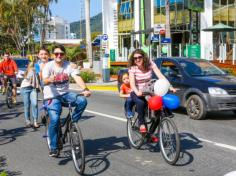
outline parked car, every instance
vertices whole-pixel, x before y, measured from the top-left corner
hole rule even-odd
[[[199,120],[205,118],[207,112],[214,111],[233,111],[236,115],[236,77],[228,74],[208,61],[203,59],[181,58],[158,58],[154,61],[160,70],[166,77],[174,87],[179,89],[175,94],[180,98],[181,102],[181,106],[186,108],[187,113],[190,118]],[[121,75],[128,69],[124,69],[119,71],[118,76],[118,86],[120,85],[120,81]]]
[[[17,65],[18,69],[18,74],[16,75],[17,79],[17,86],[21,86],[20,85],[24,77],[24,74],[30,61],[28,60],[30,59],[24,58],[13,58]]]

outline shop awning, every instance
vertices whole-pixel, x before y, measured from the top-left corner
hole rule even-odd
[[[204,29],[201,30],[203,31],[205,31],[208,32],[206,31],[211,32],[227,32],[236,31],[236,28],[226,25],[222,23],[218,23],[218,24],[212,26]]]

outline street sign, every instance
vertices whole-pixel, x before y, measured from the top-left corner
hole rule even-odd
[[[165,31],[165,24],[155,24],[154,27],[154,34],[159,34],[160,31],[163,30]]]
[[[163,38],[161,41],[161,43],[171,43],[171,38]]]
[[[103,34],[102,39],[102,40],[106,40],[104,41],[108,40],[108,35],[107,34]]]
[[[154,42],[159,42],[159,35],[153,35],[151,39],[153,43]]]

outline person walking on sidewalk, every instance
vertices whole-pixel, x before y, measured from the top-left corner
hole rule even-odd
[[[24,75],[24,78],[21,84],[21,94],[23,98],[24,106],[24,115],[25,119],[26,127],[31,127],[30,114],[30,105],[32,110],[33,123],[33,127],[38,128],[39,128],[38,121],[37,123],[38,117],[38,91],[42,91],[40,84],[40,82],[37,74],[36,73],[34,66],[35,66],[35,61],[37,60],[32,60],[34,61],[30,62]]]
[[[74,111],[72,115],[72,119],[75,123],[79,120],[87,105],[87,101],[85,97],[91,96],[91,93],[80,76],[79,74],[79,70],[73,68],[71,63],[65,60],[66,51],[63,45],[56,45],[53,50],[55,57],[53,61],[48,62],[45,66],[42,71],[42,75],[44,86],[43,92],[44,96],[45,103],[47,103],[49,117],[50,119],[49,127],[49,131],[50,147],[49,156],[54,157],[58,156],[58,147],[57,145],[59,125],[60,116],[62,111],[62,102],[71,102],[73,107],[75,107]],[[71,75],[74,80],[83,90],[83,96],[77,96],[77,94],[73,92],[69,91],[69,79]]]

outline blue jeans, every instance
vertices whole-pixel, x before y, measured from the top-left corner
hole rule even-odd
[[[21,88],[21,94],[23,98],[24,106],[24,114],[25,120],[30,120],[30,107],[31,105],[32,112],[32,116],[35,121],[38,119],[38,95],[36,89],[34,89],[31,87],[23,87],[25,88]]]
[[[144,96],[138,97],[140,96],[138,96],[133,92],[132,91],[130,95],[132,99],[135,103],[137,110],[138,115],[139,125],[141,125],[145,124],[145,108],[147,108],[147,102]]]
[[[48,100],[48,104],[47,107],[50,119],[49,128],[50,148],[52,150],[56,150],[58,146],[57,145],[58,136],[59,124],[60,117],[62,110],[62,106],[66,106],[67,105],[61,103],[64,101],[65,102],[74,102],[70,105],[73,107],[75,107],[74,111],[72,115],[72,120],[73,122],[77,122],[79,120],[87,105],[87,101],[85,97],[81,96],[76,96],[78,95],[76,93],[70,92],[65,94],[64,94],[54,99],[50,100]]]
[[[132,113],[132,109],[135,103],[134,102],[131,97],[127,97],[129,98],[126,98],[125,105],[125,111],[131,113]]]

